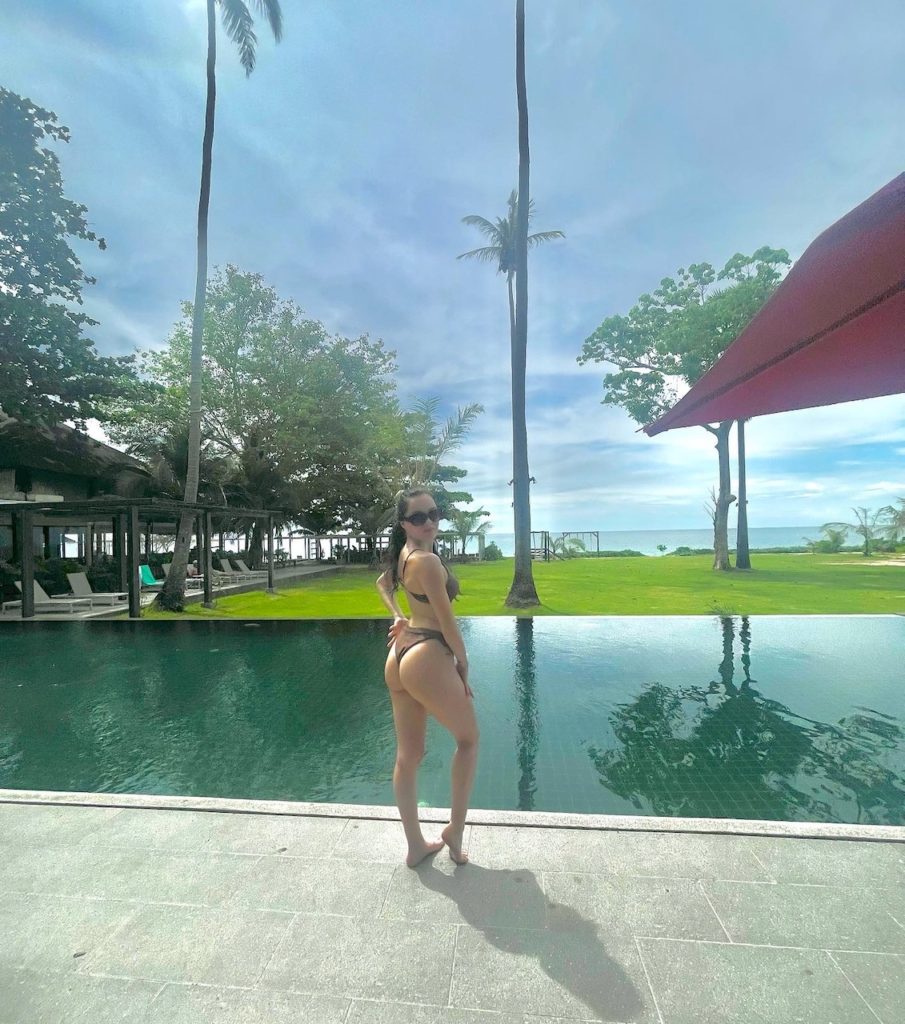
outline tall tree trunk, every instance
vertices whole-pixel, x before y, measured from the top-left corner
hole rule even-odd
[[[207,242],[216,92],[215,72],[216,50],[215,0],[207,0],[208,51],[207,56],[207,93],[202,154],[202,168],[197,227],[197,262],[192,331],[188,455],[184,502],[196,503],[199,483],[203,336],[208,263]],[[168,610],[182,611],[184,604],[185,580],[193,518],[191,513],[183,512],[180,518],[170,572],[157,600],[159,605]]]
[[[513,499],[515,542],[515,569],[513,581],[505,603],[509,607],[531,607],[539,604],[532,571],[530,537],[530,505],[525,390],[527,335],[527,240],[530,187],[529,177],[528,117],[525,72],[524,15],[524,0],[516,0],[516,70],[519,137],[519,179],[515,254],[516,276],[515,319],[511,343],[513,447]]]
[[[715,499],[713,516],[714,524],[714,556],[713,569],[725,571],[731,569],[728,546],[728,514],[730,506],[736,499],[731,490],[730,464],[728,442],[733,420],[722,421],[717,428],[705,426],[717,439],[716,447],[719,463],[719,491]]]
[[[747,511],[746,484],[745,423],[744,419],[738,419],[737,424],[738,466],[738,506],[736,569],[751,569],[749,545]]]

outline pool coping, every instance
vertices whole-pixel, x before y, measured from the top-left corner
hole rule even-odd
[[[730,835],[905,843],[905,826],[809,822],[791,822],[751,819],[671,817],[633,815],[588,814],[536,811],[512,811],[474,808],[468,812],[469,824],[490,826]],[[227,798],[0,789],[0,802],[50,806],[76,806],[317,817],[333,817],[398,821],[399,815],[396,806],[344,804]],[[447,822],[449,809],[421,807],[418,814],[422,821],[434,823]]]

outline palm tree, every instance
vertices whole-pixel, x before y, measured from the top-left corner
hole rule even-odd
[[[202,154],[202,167],[197,228],[197,267],[193,309],[188,446],[188,458],[184,498],[185,503],[194,503],[197,499],[200,467],[201,423],[202,348],[207,277],[207,232],[210,191],[216,91],[216,26],[215,7],[219,4],[224,28],[228,36],[237,46],[241,63],[248,77],[255,68],[257,38],[254,31],[254,19],[246,0],[207,0],[208,51],[207,56],[207,92]],[[170,574],[156,601],[167,610],[183,610],[185,575],[192,529],[192,515],[185,512],[180,516]],[[255,7],[267,20],[277,43],[282,38],[282,17],[280,0],[254,0]]]
[[[491,514],[482,507],[473,511],[453,509],[449,512],[449,520],[452,525],[452,531],[456,534],[462,545],[462,555],[465,556],[468,537],[475,534],[485,535],[491,526],[490,522],[479,521]]]
[[[495,223],[480,215],[472,214],[461,219],[463,223],[475,227],[488,238],[490,244],[459,255],[457,259],[476,259],[482,262],[497,263],[497,273],[506,274],[509,304],[511,340],[515,335],[515,310],[513,292],[513,282],[515,275],[515,240],[517,229],[518,191],[513,189],[507,200],[507,216],[497,218]],[[527,242],[529,249],[553,239],[566,237],[562,231],[554,230],[529,234]],[[534,200],[529,200],[529,224],[534,214]]]
[[[883,508],[873,511],[865,507],[851,508],[856,518],[856,523],[849,523],[835,522],[823,524],[820,530],[827,531],[835,529],[850,531],[862,537],[864,542],[863,553],[865,557],[870,555],[873,542],[884,535],[890,532],[887,509]]]
[[[527,337],[527,252],[529,245],[528,227],[530,212],[529,166],[530,166],[524,42],[525,21],[524,0],[516,0],[516,75],[519,152],[519,179],[517,192],[510,195],[509,214],[504,232],[500,220],[492,229],[491,240],[499,244],[498,271],[506,274],[509,288],[511,342],[513,454],[513,501],[515,544],[515,576],[505,603],[510,607],[530,607],[539,604],[531,566],[529,477],[525,407],[525,384]],[[564,234],[557,231],[534,236],[533,245]],[[480,220],[464,218],[470,223],[487,232]],[[469,254],[484,260],[494,259],[491,255],[479,256],[480,249]],[[513,303],[512,288],[513,274],[515,278],[515,298]]]

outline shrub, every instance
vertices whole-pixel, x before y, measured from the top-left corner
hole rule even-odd
[[[642,552],[631,549],[624,549],[622,550],[605,550],[595,553],[597,557],[605,558],[612,557],[645,557]]]
[[[672,552],[669,554],[680,556],[687,556],[707,554],[713,554],[713,548],[693,548],[686,546],[679,546]]]
[[[485,561],[493,561],[500,560],[504,557],[502,552],[498,545],[492,541],[485,545],[483,557]]]

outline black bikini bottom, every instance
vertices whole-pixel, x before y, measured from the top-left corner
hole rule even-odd
[[[395,648],[398,665],[407,651],[428,640],[438,640],[452,653],[451,649],[442,632],[438,630],[407,627],[396,641]]]

